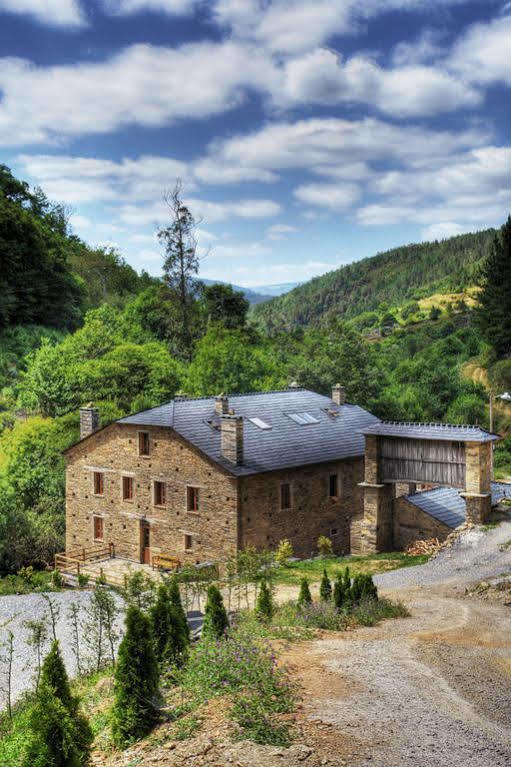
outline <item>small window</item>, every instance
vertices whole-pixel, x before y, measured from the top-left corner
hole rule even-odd
[[[288,417],[292,419],[296,423],[300,425],[307,425],[312,424],[319,423],[319,419],[306,412],[301,412],[299,413],[287,413]]]
[[[98,541],[102,541],[104,538],[104,521],[102,517],[97,516],[93,516],[94,540]]]
[[[144,456],[148,456],[150,451],[149,448],[149,432],[139,432],[139,455]]]
[[[133,477],[127,476],[122,476],[122,496],[123,500],[133,500]]]
[[[166,502],[166,486],[164,482],[158,481],[154,481],[154,505],[160,506],[164,506]]]
[[[289,483],[285,483],[280,485],[280,506],[281,510],[286,510],[291,508],[291,488]]]
[[[104,495],[104,472],[94,472],[94,495]]]
[[[252,423],[259,428],[263,430],[268,430],[273,428],[261,419],[257,417],[253,417],[255,418],[249,418],[248,420]]]
[[[332,498],[336,498],[339,496],[338,487],[338,474],[330,474],[329,479],[329,496]]]
[[[187,511],[198,512],[200,507],[199,488],[188,486],[187,489]]]
[[[192,536],[187,534],[185,534],[184,539],[184,547],[186,551],[188,551],[192,549]]]

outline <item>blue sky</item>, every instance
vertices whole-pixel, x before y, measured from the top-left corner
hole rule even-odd
[[[0,160],[32,184],[40,184],[51,198],[71,205],[73,230],[91,244],[114,244],[134,267],[159,275],[163,256],[153,233],[167,221],[161,193],[182,178],[185,198],[200,222],[201,275],[249,286],[302,280],[396,245],[500,225],[511,210],[511,2],[454,0],[75,0],[0,0]]]

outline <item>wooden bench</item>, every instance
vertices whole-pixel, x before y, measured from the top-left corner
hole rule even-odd
[[[152,565],[153,569],[177,570],[180,568],[181,564],[180,560],[177,557],[165,554],[155,554],[152,558]]]

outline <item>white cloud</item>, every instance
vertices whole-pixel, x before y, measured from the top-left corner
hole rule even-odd
[[[278,215],[281,211],[281,206],[275,201],[264,199],[243,199],[232,201],[215,202],[196,198],[185,197],[184,202],[189,206],[195,217],[208,223],[227,220],[232,217],[246,219],[253,219],[266,218]],[[168,211],[166,205],[162,202],[142,206],[134,204],[123,205],[120,209],[120,219],[129,226],[163,225],[168,218]]]
[[[351,184],[325,184],[315,183],[302,185],[298,187],[294,190],[294,194],[297,199],[305,203],[335,210],[342,210],[350,207],[353,203],[359,199],[361,192],[358,186]]]
[[[186,15],[191,13],[197,4],[197,0],[104,0],[104,8],[106,12],[113,15],[126,16],[135,14],[144,11],[152,11],[170,15]]]
[[[456,110],[460,108],[479,104],[482,96],[471,87],[437,68],[421,66],[403,66],[387,70],[365,57],[353,57],[344,63],[335,52],[325,49],[318,49],[299,58],[292,59],[284,65],[282,88],[273,95],[278,104],[288,106],[301,103],[330,105],[353,102],[368,103],[386,113],[398,116],[428,115]]]
[[[418,37],[418,38],[412,41],[402,41],[395,46],[392,52],[392,62],[396,67],[415,65],[429,63],[443,55],[444,50],[441,44],[444,35],[441,31],[433,29],[424,29]]]
[[[296,227],[291,225],[283,224],[276,224],[269,227],[267,231],[267,235],[268,239],[279,240],[286,239],[288,234],[292,234],[297,232],[300,230]]]
[[[91,227],[92,223],[90,219],[84,216],[79,214],[73,213],[69,218],[69,222],[73,228],[80,229],[87,229]]]
[[[2,11],[10,13],[31,16],[36,20],[42,24],[52,26],[75,27],[84,25],[86,21],[78,0],[0,0],[0,14]]]
[[[448,61],[449,67],[474,83],[488,84],[494,82],[501,82],[511,86],[510,46],[511,36],[511,15],[495,19],[488,23],[478,23],[469,28],[468,32],[455,44]]]
[[[467,232],[473,231],[473,225],[469,224],[460,224],[455,222],[445,221],[444,222],[436,223],[422,229],[421,233],[422,239],[428,241],[444,239]]]
[[[139,257],[142,261],[146,262],[157,261],[155,260],[161,261],[163,257],[163,251],[158,251],[147,249],[143,249],[137,253]]]
[[[188,170],[186,164],[171,158],[146,155],[135,159],[125,158],[119,162],[95,158],[76,157],[65,155],[32,155],[22,154],[15,159],[34,180],[42,186],[50,198],[71,203],[117,200],[149,200],[160,199],[165,188],[172,187],[178,177],[187,178]]]
[[[185,118],[202,118],[221,113],[240,105],[248,88],[264,89],[273,75],[273,64],[259,51],[234,42],[217,43],[201,42],[170,48],[139,44],[131,46],[103,62],[91,62],[45,67],[32,65],[28,60],[9,58],[0,59],[0,144],[11,146],[55,142],[78,135],[112,132],[125,125],[160,126]]]

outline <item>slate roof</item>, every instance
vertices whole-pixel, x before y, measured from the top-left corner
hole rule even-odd
[[[215,398],[178,398],[164,405],[119,419],[119,423],[165,426],[173,429],[184,438],[234,475],[240,476],[360,456],[364,455],[364,438],[362,431],[379,420],[361,407],[351,404],[335,405],[330,398],[307,390],[291,388],[283,391],[234,395],[229,396],[229,405],[244,422],[244,464],[237,467],[221,457],[219,419],[214,410]],[[302,425],[295,422],[286,414],[302,412],[311,414],[319,422]],[[248,419],[260,417],[271,429],[261,429]]]
[[[485,442],[500,439],[499,435],[493,434],[478,426],[445,424],[441,423],[423,423],[401,422],[380,421],[376,424],[364,429],[364,434],[372,434],[380,436],[398,437],[433,440]]]
[[[466,513],[466,501],[455,488],[440,487],[432,490],[405,496],[406,500],[418,507],[423,511],[451,528],[456,528],[465,521]],[[511,484],[491,482],[492,494],[492,506],[496,505],[502,498],[507,497],[511,498]]]

